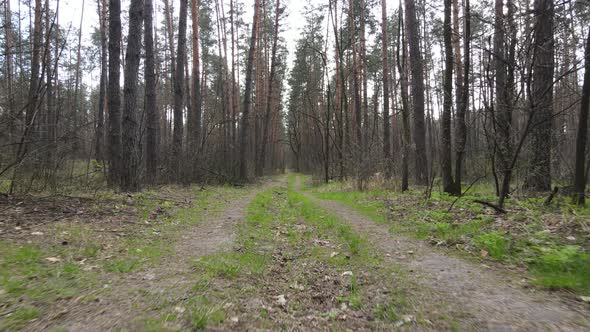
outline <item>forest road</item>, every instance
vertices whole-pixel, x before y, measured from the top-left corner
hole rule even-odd
[[[223,211],[209,216],[205,215],[201,221],[178,237],[175,243],[170,244],[174,249],[171,254],[165,256],[159,264],[128,274],[115,275],[104,288],[109,288],[107,292],[98,296],[97,300],[81,303],[75,299],[56,312],[61,313],[47,317],[28,326],[28,331],[51,330],[80,331],[91,332],[97,331],[142,330],[141,319],[157,318],[160,313],[157,307],[162,303],[175,304],[180,312],[183,308],[182,302],[186,300],[194,284],[194,272],[191,267],[195,259],[222,250],[230,250],[235,236],[235,225],[244,219],[247,207],[257,194],[277,185],[277,181],[268,181],[246,192],[238,199],[229,203]]]
[[[462,326],[461,330],[516,331],[582,331],[590,329],[590,310],[582,305],[548,292],[532,289],[526,289],[507,272],[495,271],[482,265],[440,253],[425,242],[390,233],[388,225],[375,223],[370,218],[339,202],[319,199],[310,193],[301,190],[301,184],[298,176],[295,187],[298,191],[328,211],[333,213],[350,224],[355,231],[364,236],[383,253],[386,261],[406,269],[410,275],[414,277],[420,286],[427,287],[436,295],[433,300],[437,298],[444,299],[446,304],[453,306],[450,310],[458,313],[453,318]]]

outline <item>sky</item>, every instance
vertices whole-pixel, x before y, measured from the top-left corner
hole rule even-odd
[[[80,25],[82,10],[84,8],[82,25],[83,37],[83,44],[90,44],[90,34],[98,25],[97,0],[59,0],[59,24],[66,29],[71,25],[77,29]],[[281,0],[287,7],[288,16],[282,23],[282,37],[286,40],[288,49],[294,50],[299,33],[298,32],[303,26],[305,22],[301,13],[305,5],[307,0]],[[244,0],[246,12],[244,16],[245,22],[250,23],[252,22],[254,0]],[[163,0],[154,0],[154,5],[158,11],[156,18],[157,22],[162,20]],[[122,0],[123,17],[127,12],[129,5],[129,0]],[[11,10],[17,12],[19,0],[11,0]],[[178,16],[179,0],[171,0],[175,10],[175,15]],[[53,11],[58,5],[58,0],[50,0],[50,6]],[[229,13],[229,1],[223,0],[226,5],[225,13]],[[23,18],[28,14],[23,11],[29,10],[22,4]],[[291,51],[288,59],[291,64],[294,53]]]
[[[50,0],[50,7],[55,10],[59,2],[59,22],[61,26],[66,28],[71,25],[77,29],[80,25],[82,10],[84,8],[82,25],[83,33],[83,44],[90,44],[90,34],[93,30],[93,28],[98,26],[97,0]],[[294,58],[294,53],[297,39],[301,36],[300,32],[305,23],[302,11],[307,4],[317,5],[327,3],[328,0],[281,0],[281,3],[287,6],[287,17],[281,22],[282,26],[281,36],[285,39],[289,53],[287,60],[290,69]],[[252,22],[254,0],[244,0],[246,12],[243,19],[248,23]],[[156,22],[162,21],[163,0],[154,0],[154,4],[158,12],[156,18]],[[388,0],[388,10],[390,11],[399,4],[399,0]],[[123,15],[127,15],[127,11],[129,6],[129,0],[122,0]],[[12,9],[15,13],[18,9],[19,0],[10,0]],[[178,15],[179,0],[171,0],[175,10],[175,15]],[[229,0],[223,0],[226,6],[225,12],[229,13]],[[378,5],[374,8],[376,12],[375,15],[380,15],[381,6]],[[23,12],[29,10],[23,5],[21,8]],[[27,13],[22,13],[25,18]]]

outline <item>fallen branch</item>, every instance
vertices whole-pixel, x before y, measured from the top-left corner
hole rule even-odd
[[[472,187],[475,183],[476,183],[481,179],[485,177],[486,176],[480,176],[471,182],[471,184],[467,187],[465,191],[458,196],[452,203],[449,207],[447,211],[447,212],[451,212],[451,211],[453,207],[459,199],[465,195]]]
[[[506,210],[492,203],[480,200],[473,200],[473,202],[478,203],[491,208],[495,210],[498,213],[506,214],[507,212]]]

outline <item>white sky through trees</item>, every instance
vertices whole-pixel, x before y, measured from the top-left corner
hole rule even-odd
[[[93,30],[99,25],[96,0],[59,0],[59,23],[62,28],[70,33],[68,40],[77,41],[75,34],[80,25],[80,18],[84,1],[84,17],[82,25],[83,33],[83,47],[91,43],[90,37]],[[296,43],[301,36],[300,31],[305,23],[303,12],[306,6],[326,5],[328,0],[281,0],[282,4],[287,6],[286,17],[281,22],[281,36],[286,42],[289,53],[287,66],[291,68],[295,53]],[[159,27],[163,21],[163,0],[154,0],[155,12],[154,24]],[[22,0],[21,6],[22,28],[24,33],[29,25],[28,0]],[[244,0],[245,12],[243,19],[248,25],[252,22],[254,0]],[[129,0],[122,0],[122,10],[123,32],[126,36]],[[399,6],[399,0],[388,0],[388,11],[391,12]],[[19,0],[10,0],[12,12],[17,13],[19,8]],[[83,75],[86,84],[97,85],[98,80],[92,78],[88,75]],[[179,0],[171,0],[174,7],[174,14],[177,20]],[[373,9],[377,18],[380,18],[381,6],[377,5]],[[58,4],[58,0],[50,0],[50,9],[55,10]],[[229,12],[229,0],[223,0],[226,6],[225,8],[226,16]],[[246,41],[240,41],[244,46]],[[33,7],[35,2],[30,0]],[[191,24],[189,19],[189,30]],[[98,63],[96,68],[98,72]]]

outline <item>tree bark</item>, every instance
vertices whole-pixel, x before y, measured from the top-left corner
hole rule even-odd
[[[120,109],[121,105],[120,88],[120,69],[121,61],[120,57],[121,51],[121,9],[120,0],[109,0],[109,70],[108,91],[109,129],[109,159],[110,163],[109,172],[109,181],[112,186],[119,185],[120,181],[121,139],[121,116]]]
[[[551,155],[553,104],[554,45],[553,31],[554,11],[554,0],[535,0],[534,7],[535,22],[534,29],[533,64],[531,106],[530,112],[533,112],[533,127],[531,139],[532,157],[530,170],[524,185],[529,189],[535,191],[551,191]]]
[[[403,16],[403,10],[400,2],[399,13],[399,20],[397,44],[398,44],[396,57],[397,59],[398,72],[400,73],[400,90],[402,105],[402,176],[401,191],[405,191],[408,190],[409,184],[409,154],[410,150],[409,146],[411,138],[410,126],[408,86],[406,53]]]
[[[183,178],[180,173],[181,169],[182,159],[183,124],[184,96],[183,84],[185,84],[185,77],[184,69],[185,63],[186,41],[187,19],[187,0],[180,0],[179,23],[179,30],[176,58],[174,89],[174,120],[173,143],[172,147],[174,159],[174,175],[178,181]]]
[[[451,14],[452,0],[444,0],[444,14],[443,33],[445,56],[445,64],[443,84],[444,99],[443,104],[441,130],[441,164],[443,191],[454,195],[458,194],[455,189],[452,172],[451,121],[452,95],[453,59],[452,37]]]
[[[462,186],[463,164],[465,156],[466,138],[467,138],[466,117],[467,111],[469,107],[469,75],[471,62],[470,55],[471,27],[470,0],[465,0],[464,13],[464,65],[463,69],[464,71],[462,80],[463,84],[461,99],[461,103],[459,105],[456,118],[456,140],[455,147],[456,151],[455,174],[455,184],[457,192],[460,194],[462,190]]]
[[[267,96],[265,113],[264,116],[262,142],[260,150],[260,157],[256,164],[256,176],[262,176],[264,170],[266,155],[266,148],[268,143],[270,128],[270,121],[272,113],[272,104],[276,72],[277,62],[277,49],[279,30],[279,20],[282,10],[280,7],[280,0],[276,0],[275,8],[274,31],[271,55],[271,63]]]
[[[157,177],[157,169],[159,153],[158,130],[160,120],[157,105],[156,76],[153,28],[153,0],[145,0],[144,14],[145,52],[146,56],[145,65],[145,102],[147,122],[146,143],[146,179],[149,184],[155,184]]]
[[[241,181],[246,181],[248,177],[247,156],[249,133],[249,116],[251,104],[252,82],[254,55],[256,51],[256,39],[259,22],[260,0],[255,0],[254,15],[249,49],[247,62],[245,82],[245,87],[243,108],[240,132],[239,171],[239,177]]]
[[[200,77],[199,40],[199,0],[191,0],[192,28],[192,46],[193,50],[192,65],[192,78],[193,82],[192,105],[192,116],[193,122],[192,127],[192,131],[189,135],[191,142],[191,153],[195,153],[194,159],[196,163],[198,157],[201,141],[201,112],[202,105],[201,90]]]
[[[585,54],[585,59],[584,63],[585,69],[582,92],[582,98],[580,106],[580,112],[576,142],[575,174],[574,179],[574,204],[581,205],[585,205],[585,190],[587,181],[586,166],[586,151],[588,131],[588,114],[590,110],[590,32],[589,30],[586,43]]]
[[[406,19],[410,58],[411,80],[413,99],[413,109],[414,129],[413,136],[415,148],[415,162],[416,180],[419,185],[428,185],[428,171],[427,173],[428,164],[426,154],[426,141],[424,117],[424,72],[423,60],[420,47],[419,23],[416,15],[414,0],[404,0],[406,11]]]
[[[392,172],[391,167],[392,163],[391,158],[390,130],[389,101],[390,96],[389,87],[390,74],[389,73],[389,68],[388,47],[389,45],[387,33],[387,0],[381,0],[382,18],[382,55],[383,77],[383,155],[385,167],[385,173],[386,179],[390,177]]]
[[[103,150],[104,146],[104,119],[106,112],[106,103],[107,101],[106,94],[108,78],[108,59],[107,28],[107,5],[106,0],[97,0],[99,20],[99,25],[101,48],[101,68],[99,92],[99,99],[97,123],[96,129],[95,152],[96,160],[102,162],[105,158]]]
[[[129,36],[125,58],[124,85],[124,104],[122,128],[123,128],[122,143],[122,150],[125,157],[122,159],[121,190],[134,192],[139,190],[139,170],[140,152],[138,148],[138,138],[139,128],[137,112],[138,80],[138,75],[141,51],[141,39],[144,5],[143,0],[131,0],[129,10]]]

